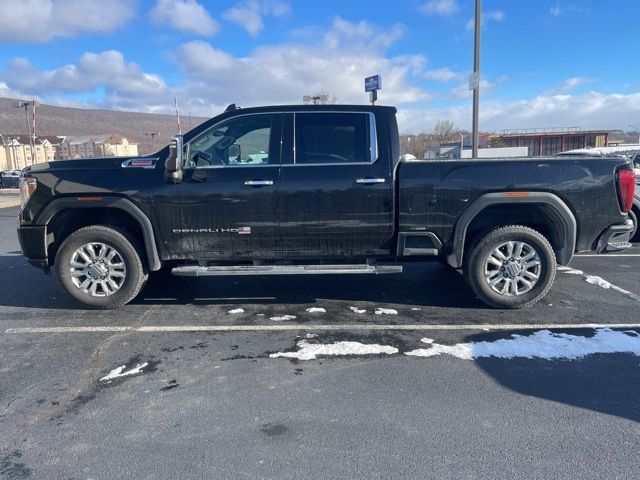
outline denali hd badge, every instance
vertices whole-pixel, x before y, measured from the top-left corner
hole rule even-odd
[[[172,229],[172,233],[177,234],[182,234],[186,233],[191,234],[222,233],[232,233],[242,235],[251,235],[251,227],[241,227],[239,228],[209,228],[187,229]]]

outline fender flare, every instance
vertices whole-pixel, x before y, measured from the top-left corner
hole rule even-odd
[[[577,238],[577,223],[574,215],[564,201],[554,194],[545,192],[516,192],[524,196],[513,196],[506,192],[484,194],[476,200],[463,212],[455,226],[453,237],[453,246],[451,254],[447,256],[447,263],[455,269],[462,268],[467,230],[472,221],[486,208],[494,205],[509,204],[519,204],[542,205],[546,206],[553,217],[554,225],[560,228],[563,241],[561,246],[556,252],[558,263],[562,265],[569,265],[575,251]]]
[[[155,271],[160,270],[161,264],[156,243],[155,236],[151,222],[147,215],[131,201],[125,198],[113,196],[75,196],[55,199],[48,204],[37,216],[34,220],[34,224],[44,225],[48,225],[52,218],[59,212],[65,209],[78,209],[102,207],[118,209],[127,213],[136,220],[142,230],[145,249],[147,254],[148,265],[151,271]]]

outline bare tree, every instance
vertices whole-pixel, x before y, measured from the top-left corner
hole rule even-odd
[[[449,120],[439,120],[436,124],[432,131],[435,140],[439,142],[439,144],[453,142],[459,140],[460,133],[460,129],[455,125],[455,123]]]

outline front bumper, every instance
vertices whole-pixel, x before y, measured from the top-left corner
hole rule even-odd
[[[630,242],[631,233],[634,227],[633,223],[629,218],[625,224],[611,226],[602,233],[597,243],[596,252],[600,254],[601,253],[616,252],[626,250],[632,246]]]
[[[19,226],[17,230],[19,242],[23,253],[31,265],[47,270],[49,266],[47,255],[47,237],[46,226]]]

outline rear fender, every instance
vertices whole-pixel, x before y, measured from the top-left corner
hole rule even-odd
[[[577,235],[577,225],[575,217],[567,205],[556,195],[545,192],[501,192],[482,195],[467,208],[460,217],[454,229],[452,252],[447,257],[447,263],[451,266],[458,269],[462,267],[465,253],[465,244],[468,227],[477,216],[486,208],[494,205],[509,204],[519,204],[542,205],[546,206],[551,218],[553,228],[558,230],[560,242],[556,249],[556,256],[559,264],[568,265],[572,258],[575,251]]]

